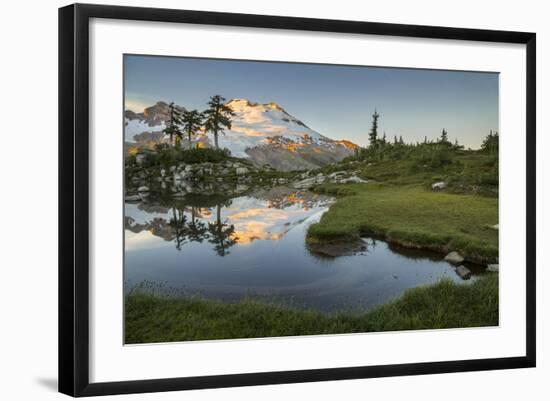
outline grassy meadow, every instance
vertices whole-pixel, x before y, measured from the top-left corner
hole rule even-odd
[[[470,284],[457,284],[445,279],[435,284],[411,289],[398,299],[375,308],[365,313],[341,313],[329,315],[309,310],[301,310],[249,300],[245,300],[235,303],[227,303],[197,298],[176,298],[135,291],[125,297],[125,340],[126,344],[240,338],[250,338],[387,331],[494,326],[498,324],[498,275],[485,275]]]
[[[498,255],[498,231],[490,227],[498,223],[498,198],[430,191],[418,186],[396,186],[380,184],[350,184],[342,196],[338,185],[329,185],[317,187],[317,191],[338,196],[338,200],[322,217],[319,223],[314,224],[309,227],[307,240],[310,244],[355,239],[364,234],[380,236],[389,241],[409,247],[416,247],[441,252],[459,251],[467,260],[484,263],[493,262]]]

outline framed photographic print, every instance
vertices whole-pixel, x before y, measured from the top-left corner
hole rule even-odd
[[[59,9],[59,391],[74,396],[82,396],[531,367],[535,364],[535,34],[531,33],[223,13],[77,4]]]

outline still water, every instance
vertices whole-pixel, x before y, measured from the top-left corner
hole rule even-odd
[[[364,238],[364,249],[346,256],[330,257],[311,252],[304,243],[307,227],[318,220],[331,204],[332,199],[305,191],[299,191],[280,187],[253,191],[243,196],[229,197],[194,197],[177,200],[152,197],[125,205],[125,291],[145,282],[152,283],[156,290],[188,296],[201,296],[206,298],[233,301],[248,297],[304,308],[311,308],[329,312],[367,309],[401,295],[407,289],[434,282],[445,277],[457,282],[463,282],[451,265],[443,260],[441,255],[397,248],[379,240]]]

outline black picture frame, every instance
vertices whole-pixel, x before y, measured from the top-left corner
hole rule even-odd
[[[536,33],[439,27],[259,15],[79,4],[59,8],[59,391],[72,396],[86,396],[195,389],[366,378],[535,367],[536,361],[535,266],[536,222],[535,152],[536,140]],[[89,221],[89,192],[88,103],[89,22],[91,18],[151,21],[212,25],[394,36],[525,44],[526,48],[526,150],[527,154],[526,267],[526,355],[515,357],[404,364],[270,372],[95,383],[89,382]]]

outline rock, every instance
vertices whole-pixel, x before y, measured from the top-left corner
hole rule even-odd
[[[143,192],[149,192],[149,187],[145,186],[141,186],[138,188],[138,192],[142,193]]]
[[[351,177],[340,179],[342,180],[336,181],[339,183],[364,183],[369,182],[356,176],[351,176]]]
[[[472,273],[471,272],[469,269],[462,265],[458,265],[460,266],[456,267],[455,271],[461,278],[465,280],[470,278]]]
[[[137,155],[136,156],[136,163],[141,166],[145,161],[146,157],[144,154],[139,154]]]
[[[489,272],[499,272],[499,264],[488,264],[487,267],[486,271]]]
[[[495,230],[499,230],[499,224],[496,224],[492,226],[490,227]]]
[[[319,184],[325,181],[325,177],[321,175],[322,176],[317,176],[309,178],[293,183],[293,187],[297,189],[308,189],[312,187],[317,184]]]
[[[185,171],[189,171],[188,172],[193,170],[193,165],[190,164],[185,166]]]
[[[175,165],[174,165],[170,167],[169,170],[171,173],[175,172],[177,168],[176,167]],[[182,168],[183,170],[183,167],[179,167]]]
[[[334,172],[328,175],[329,178],[332,179],[333,179],[339,176],[347,174],[346,173],[346,171],[336,171],[338,172]]]
[[[287,179],[283,178],[279,178],[278,180],[278,184],[285,184],[289,181]]]
[[[161,177],[164,177],[166,175],[166,171],[165,169],[161,169],[160,172]]]
[[[133,194],[135,195],[126,195],[125,197],[125,201],[139,201],[141,200],[141,196],[137,194]]]
[[[459,264],[463,262],[465,260],[464,259],[458,252],[454,251],[446,255],[444,259],[445,260],[451,263],[455,264]]]
[[[250,171],[245,167],[237,167],[235,171],[237,175],[243,175],[248,173]]]
[[[445,182],[441,181],[432,184],[432,189],[435,190],[441,190],[445,188],[446,188],[447,184]]]

